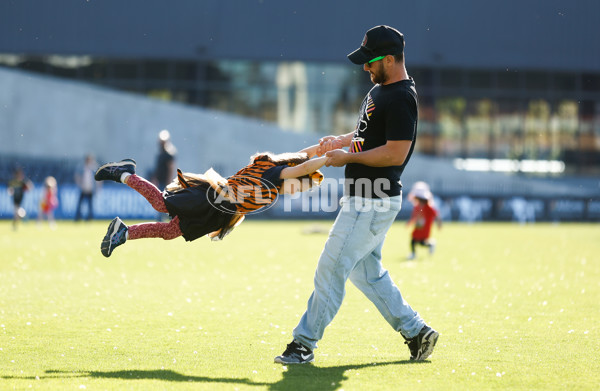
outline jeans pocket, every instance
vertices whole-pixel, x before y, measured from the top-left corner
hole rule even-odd
[[[379,235],[385,235],[393,223],[399,211],[393,208],[389,208],[389,205],[382,205],[376,204],[372,212],[373,214],[370,226],[370,231],[373,236],[376,237]]]
[[[381,234],[387,232],[391,224],[389,224],[387,219],[383,219],[379,218],[378,213],[374,213],[369,229],[374,238]]]

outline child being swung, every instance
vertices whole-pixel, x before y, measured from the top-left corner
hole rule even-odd
[[[251,157],[251,163],[230,177],[225,179],[211,169],[202,174],[183,173],[178,169],[178,177],[162,192],[149,181],[135,174],[136,163],[133,159],[125,159],[119,162],[105,164],[98,169],[95,175],[96,180],[111,180],[124,183],[145,197],[155,210],[169,214],[172,219],[169,223],[151,222],[127,226],[117,217],[110,224],[101,245],[101,253],[108,258],[114,249],[128,240],[147,238],[161,238],[168,240],[183,236],[186,241],[191,241],[206,235],[215,240],[223,239],[235,226],[239,225],[247,214],[257,211],[273,203],[280,193],[292,194],[298,191],[304,191],[320,183],[324,176],[317,170],[326,163],[327,157],[310,158],[316,155],[318,146],[316,145],[298,152],[275,155],[270,153],[260,153]]]

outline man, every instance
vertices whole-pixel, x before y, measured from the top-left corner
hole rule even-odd
[[[176,174],[176,162],[175,164],[177,150],[171,141],[170,133],[167,129],[159,131],[159,153],[157,157],[155,169],[151,180],[162,192],[168,184],[172,181]],[[158,221],[162,221],[166,215],[163,213],[158,213],[157,218]]]
[[[9,194],[13,199],[14,210],[12,226],[13,226],[13,230],[17,230],[18,224],[26,215],[26,210],[21,206],[26,192],[34,188],[33,183],[29,179],[25,177],[24,170],[20,167],[16,167],[14,171],[14,175],[9,182],[7,190]]]
[[[403,298],[399,290],[381,263],[381,251],[386,234],[401,208],[401,190],[400,177],[412,154],[417,129],[418,105],[414,81],[408,75],[403,61],[404,37],[399,31],[387,26],[377,26],[367,31],[360,48],[348,55],[351,62],[362,65],[375,85],[364,99],[355,131],[339,137],[328,136],[320,140],[321,148],[319,154],[326,153],[328,166],[345,166],[346,183],[342,206],[320,257],[314,279],[315,288],[308,302],[308,307],[293,333],[293,340],[280,356],[275,357],[275,363],[299,364],[315,361],[313,352],[325,329],[340,308],[345,292],[345,283],[348,278],[372,301],[389,324],[404,337],[409,348],[412,360],[423,360],[430,356],[440,334],[428,326]],[[350,147],[346,153],[341,147]]]
[[[97,185],[94,179],[94,175],[97,167],[97,163],[92,155],[87,155],[82,166],[78,168],[74,176],[75,181],[78,186],[80,191],[80,195],[77,206],[75,216],[75,221],[80,221],[82,217],[82,206],[85,202],[87,206],[87,215],[86,220],[88,221],[92,220],[94,216],[93,211],[93,195],[101,184]]]

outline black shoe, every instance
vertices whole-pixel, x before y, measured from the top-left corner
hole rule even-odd
[[[409,348],[411,355],[410,360],[414,360],[419,361],[427,359],[432,353],[439,336],[439,333],[430,327],[426,325],[421,329],[418,335],[410,339],[406,339],[405,345],[406,343]]]
[[[108,180],[112,180],[116,182],[120,182],[121,176],[124,172],[125,173],[135,174],[136,164],[135,160],[131,159],[124,159],[119,162],[113,162],[105,164],[99,167],[95,174],[95,180],[98,181]]]
[[[308,348],[299,343],[294,340],[289,344],[287,346],[286,350],[279,356],[275,357],[274,362],[284,364],[300,364],[309,363],[314,361],[314,355],[311,349]]]
[[[122,244],[126,242],[127,236],[128,227],[117,217],[113,219],[109,226],[106,234],[101,244],[101,252],[105,257],[109,257],[115,248]]]

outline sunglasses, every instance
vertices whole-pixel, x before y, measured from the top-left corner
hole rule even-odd
[[[368,60],[368,64],[370,64],[377,61],[384,59],[387,56],[379,56],[375,58],[369,61]]]

